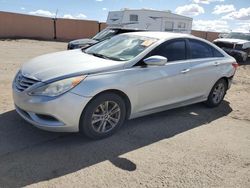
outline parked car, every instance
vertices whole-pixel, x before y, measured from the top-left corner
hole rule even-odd
[[[91,39],[85,38],[87,39],[82,39],[74,40],[69,42],[67,48],[68,50],[80,48],[86,48],[104,40],[108,39],[114,36],[119,34],[131,32],[136,32],[141,31],[143,30],[133,29],[115,28],[107,28],[98,33],[92,38]]]
[[[17,112],[27,121],[39,128],[50,131],[69,132],[83,132],[87,137],[98,139],[111,135],[120,128],[126,119],[130,119],[165,110],[204,101],[210,107],[216,107],[221,103],[227,91],[230,87],[237,65],[235,59],[213,44],[205,40],[190,35],[164,32],[137,32],[118,35],[92,46],[85,50],[80,49],[76,50],[59,52],[45,55],[35,58],[23,65],[13,81],[13,97]]]
[[[224,38],[218,38],[212,42],[221,48],[230,55],[232,56],[240,62],[245,62],[250,55],[250,33],[239,33],[233,32],[224,36]]]

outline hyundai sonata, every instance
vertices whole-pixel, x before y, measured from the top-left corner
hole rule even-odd
[[[169,109],[200,102],[204,102],[210,107],[214,107],[220,104],[229,88],[237,66],[235,59],[213,44],[205,40],[190,35],[161,32],[136,32],[119,35],[83,50],[79,49],[48,54],[33,59],[23,65],[13,81],[13,96],[17,112],[27,121],[41,129],[52,131],[73,132],[83,132],[86,136],[97,139],[109,136],[119,129],[126,119],[130,119]]]

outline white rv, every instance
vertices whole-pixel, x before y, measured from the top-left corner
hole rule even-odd
[[[123,9],[125,10],[117,11],[110,11],[108,15],[107,21],[108,27],[117,27],[129,29],[136,28],[136,29],[156,31],[169,31],[174,32],[191,33],[192,23],[192,18],[172,13],[169,11],[160,11],[148,9],[140,9],[136,10],[132,9]]]

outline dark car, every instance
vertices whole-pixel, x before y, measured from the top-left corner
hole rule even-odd
[[[233,32],[224,36],[224,38],[220,38],[213,41],[214,44],[221,48],[230,55],[234,57],[238,62],[245,62],[250,55],[250,33],[241,33]]]
[[[84,39],[79,39],[71,41],[68,44],[68,50],[80,48],[85,48],[93,45],[97,43],[110,38],[114,36],[119,34],[131,32],[136,32],[141,31],[143,30],[133,29],[115,28],[107,28],[103,30],[95,35],[93,38],[89,39],[88,38]]]

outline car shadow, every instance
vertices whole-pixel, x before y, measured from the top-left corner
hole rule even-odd
[[[190,130],[206,124],[217,119],[227,115],[232,111],[230,105],[227,101],[223,101],[219,107],[215,108],[207,108],[202,104],[197,104],[172,110],[170,110],[136,119],[127,121],[120,131],[111,137],[102,140],[92,141],[78,134],[52,133],[40,130],[32,126],[21,119],[15,111],[10,111],[0,115],[0,187],[20,187],[66,175],[99,163],[108,159],[115,167],[128,171],[135,171],[137,161],[130,161],[129,159],[119,156],[126,153],[162,140],[167,139],[176,135]]]

